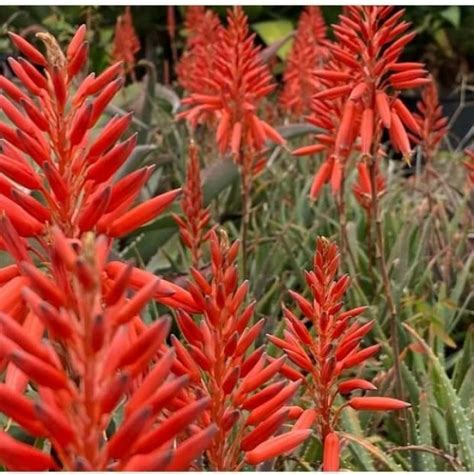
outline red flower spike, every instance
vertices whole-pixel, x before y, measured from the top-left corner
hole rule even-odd
[[[297,381],[291,383],[283,389],[275,396],[258,407],[252,411],[247,419],[247,425],[254,425],[262,422],[267,417],[269,413],[273,413],[279,409],[294,396],[302,381]]]
[[[0,168],[13,181],[11,190],[1,197],[0,211],[5,211],[20,235],[39,238],[41,246],[45,244],[44,232],[53,222],[70,238],[80,238],[82,233],[96,227],[107,234],[109,229],[121,235],[128,229],[123,222],[118,227],[114,221],[124,216],[135,221],[127,227],[131,229],[157,216],[165,206],[160,206],[161,198],[141,206],[136,213],[128,214],[134,204],[133,199],[150,170],[138,171],[140,182],[125,178],[120,182],[112,186],[115,173],[131,153],[135,143],[134,138],[117,144],[130,125],[131,116],[112,119],[99,134],[89,132],[122,84],[122,79],[118,77],[122,69],[122,63],[114,64],[96,78],[91,74],[80,83],[75,94],[73,79],[87,61],[86,29],[84,25],[77,30],[64,55],[53,35],[41,32],[37,36],[45,44],[45,55],[20,36],[11,33],[11,40],[27,58],[10,61],[13,70],[25,88],[26,93],[4,77],[0,77],[0,87],[13,101],[1,97],[0,106],[18,130],[0,124],[0,134],[3,138]],[[39,190],[41,202],[36,206],[36,196],[25,196],[15,189],[17,185]],[[40,167],[30,166],[30,159]],[[12,160],[17,163],[12,168]],[[20,103],[26,114],[19,107]]]
[[[34,169],[26,163],[26,164],[18,162],[6,155],[0,154],[0,171],[6,176],[18,184],[31,190],[41,189],[41,181]]]
[[[115,368],[122,368],[130,365],[151,350],[152,354],[156,353],[158,349],[163,343],[171,327],[171,322],[169,318],[161,318],[150,326],[145,329],[129,346],[117,359],[115,363]]]
[[[70,445],[75,439],[75,435],[73,427],[68,422],[67,418],[55,407],[49,407],[46,405],[36,401],[34,406],[35,410],[35,414],[38,420],[45,426],[49,436],[61,446],[66,447]]]
[[[234,160],[241,168],[243,176],[251,177],[258,154],[263,151],[264,138],[282,145],[285,141],[273,127],[258,118],[256,111],[262,101],[274,88],[268,66],[264,64],[260,54],[260,50],[254,43],[249,31],[248,20],[241,7],[235,7],[228,12],[228,26],[219,33],[212,52],[212,62],[208,66],[208,71],[212,71],[212,77],[206,78],[205,94],[198,92],[193,93],[183,101],[189,108],[178,115],[178,119],[186,119],[193,126],[209,118],[217,118],[216,143],[221,154],[231,153]]]
[[[86,102],[82,107],[78,109],[73,119],[69,133],[70,142],[73,146],[79,144],[87,133],[91,119],[92,111],[92,104]]]
[[[318,89],[319,83],[319,75],[315,73],[315,68],[319,68],[324,65],[328,57],[328,50],[326,44],[326,26],[319,7],[315,6],[307,6],[301,14],[293,43],[292,49],[287,58],[283,77],[284,87],[279,99],[281,107],[297,118],[308,112],[312,97]],[[339,75],[339,80],[345,80],[350,78],[344,76],[342,79]]]
[[[153,296],[158,288],[160,281],[158,278],[154,278],[139,290],[119,311],[115,312],[113,318],[114,324],[120,325],[131,320],[133,318],[142,310]]]
[[[140,42],[133,25],[133,20],[131,12],[131,7],[127,6],[125,9],[124,14],[117,17],[115,29],[113,50],[112,51],[112,58],[116,61],[122,61],[125,67],[127,73],[132,71],[135,65],[135,55],[141,50]]]
[[[298,418],[292,429],[294,431],[303,429],[310,429],[313,424],[317,416],[317,412],[313,409],[306,409],[308,410],[304,410]]]
[[[356,308],[347,311],[343,310],[342,299],[350,284],[350,279],[347,275],[336,278],[340,258],[337,246],[323,238],[317,238],[312,271],[306,273],[306,280],[312,296],[312,302],[294,292],[290,292],[303,314],[299,320],[309,319],[311,326],[304,324],[305,332],[295,324],[296,315],[288,309],[284,311],[287,329],[284,333],[284,339],[271,338],[288,356],[296,372],[303,378],[308,394],[314,402],[313,412],[303,412],[295,425],[306,429],[315,424],[324,447],[324,469],[337,470],[339,455],[339,445],[335,434],[338,418],[336,406],[338,393],[349,394],[354,390],[373,390],[377,388],[370,382],[362,379],[344,379],[349,369],[364,362],[379,350],[379,344],[360,349],[363,336],[368,333],[373,325],[373,321],[362,324],[352,321],[363,312],[363,308]],[[347,404],[352,407],[352,400],[365,406],[381,406],[402,408],[406,406],[405,402],[383,397],[354,397]],[[265,403],[258,408],[263,412]],[[363,401],[373,399],[372,404]],[[294,380],[288,373],[287,378]]]
[[[15,320],[4,313],[0,311],[0,326],[3,334],[17,344],[24,350],[37,357],[49,363],[51,360],[48,352],[45,347],[36,340],[29,334],[24,332],[22,326]]]
[[[269,385],[254,395],[248,398],[242,403],[242,407],[247,410],[251,410],[259,406],[265,402],[272,398],[282,390],[285,385],[285,381],[278,381],[280,382],[275,382]]]
[[[422,155],[428,166],[431,166],[435,155],[441,142],[448,132],[448,123],[447,118],[443,115],[443,111],[439,101],[437,86],[433,78],[430,77],[431,81],[424,89],[421,96],[421,100],[417,104],[417,111],[411,116],[415,122],[410,128],[409,138],[413,141],[420,144]],[[398,104],[397,112],[402,120],[406,121],[403,116],[404,113]]]
[[[284,388],[284,383],[275,384],[274,380],[279,373],[285,361],[285,356],[268,364],[263,354],[263,347],[247,355],[248,348],[254,343],[263,326],[263,320],[249,327],[253,306],[246,306],[245,299],[248,292],[248,282],[239,285],[236,264],[238,245],[229,243],[226,234],[222,231],[219,237],[213,230],[209,234],[211,261],[210,278],[193,268],[192,274],[196,283],[189,286],[202,314],[199,325],[190,314],[180,313],[179,322],[185,341],[184,345],[172,338],[178,360],[186,369],[193,381],[187,395],[190,403],[204,394],[210,398],[210,403],[198,424],[213,423],[218,427],[217,435],[206,451],[210,467],[217,470],[234,470],[245,460],[244,452],[258,447],[269,438],[281,425],[286,417],[280,417],[280,410],[291,411],[285,406],[297,391],[300,382]],[[271,422],[265,424],[265,420],[278,412]],[[250,416],[243,416],[251,410]]]
[[[35,416],[34,406],[32,401],[14,389],[3,383],[0,387],[0,411],[17,422],[19,424],[26,427],[26,429],[36,436],[44,436],[45,432],[44,428],[38,421],[34,420]]]
[[[2,284],[6,283],[11,280],[15,277],[20,275],[18,266],[16,265],[10,265],[8,266],[2,267],[0,270],[0,284]]]
[[[105,272],[109,244],[105,235],[96,239],[86,232],[81,240],[72,242],[56,226],[51,233],[49,262],[51,277],[41,276],[24,262],[19,268],[26,272],[39,290],[39,294],[28,288],[23,288],[22,294],[34,316],[45,322],[47,331],[58,343],[53,346],[32,340],[32,332],[22,332],[20,324],[0,312],[0,355],[15,365],[35,383],[38,392],[34,402],[7,385],[8,379],[0,385],[0,409],[31,435],[46,437],[54,450],[62,469],[86,468],[93,470],[119,470],[133,464],[135,445],[158,429],[161,435],[153,440],[153,452],[167,452],[167,462],[176,458],[176,465],[187,467],[212,440],[215,427],[200,430],[194,423],[210,402],[202,399],[180,410],[171,402],[183,396],[183,388],[190,382],[187,375],[177,379],[173,372],[174,353],[165,350],[164,342],[170,326],[170,319],[160,319],[146,329],[132,318],[120,316],[116,303],[126,301],[126,285],[121,284],[121,293],[113,306],[108,306],[103,295],[106,291],[101,279]],[[57,468],[47,454],[2,434],[0,450],[0,462],[10,469],[44,470]],[[112,436],[105,435],[106,430],[125,396],[125,419]],[[138,292],[139,305],[131,298],[133,308],[126,304],[119,306],[132,313],[149,302],[154,290]],[[1,296],[0,310],[6,310],[7,300]],[[61,299],[50,288],[61,290]],[[7,284],[2,288],[12,293],[13,289]],[[114,324],[110,324],[110,315],[114,315]]]
[[[51,279],[50,279],[43,273],[33,265],[27,262],[24,262],[19,265],[23,273],[31,280],[32,285],[43,297],[56,306],[61,306],[64,302],[64,296]]]
[[[190,249],[192,260],[192,265],[198,268],[202,253],[201,247],[208,237],[207,229],[210,218],[210,212],[209,208],[204,208],[202,188],[201,183],[199,157],[199,151],[197,146],[191,141],[188,151],[188,160],[186,178],[186,182],[183,188],[183,196],[181,202],[181,208],[183,212],[183,217],[173,216],[179,227],[183,244]]]
[[[8,95],[16,102],[20,102],[20,100],[27,100],[27,97],[24,92],[20,89],[12,82],[4,76],[0,76],[0,89],[4,91]]]
[[[212,80],[212,66],[215,56],[216,44],[222,29],[218,15],[211,10],[201,6],[187,6],[186,11],[185,26],[188,34],[187,36],[185,50],[176,68],[179,84],[189,93],[207,93],[210,89],[209,81]]]
[[[322,145],[325,161],[315,177],[311,197],[316,198],[325,182],[329,182],[334,193],[339,192],[340,175],[344,175],[347,161],[354,148],[360,148],[364,157],[371,157],[375,163],[381,154],[380,143],[384,127],[388,129],[392,145],[409,159],[411,152],[410,137],[405,129],[413,131],[419,128],[414,117],[403,104],[398,96],[398,90],[422,86],[430,82],[422,64],[398,62],[404,48],[414,38],[414,33],[405,33],[410,24],[401,20],[403,10],[395,11],[393,7],[365,6],[360,7],[349,7],[340,18],[340,24],[334,26],[336,42],[328,44],[328,58],[322,70],[315,71],[320,83],[319,90],[313,97],[312,112],[307,121],[324,130],[316,136],[318,145]],[[304,153],[303,149],[292,153],[297,156]],[[336,166],[326,164],[335,159]]]

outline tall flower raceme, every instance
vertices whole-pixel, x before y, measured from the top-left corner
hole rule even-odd
[[[402,409],[411,405],[398,399],[375,396],[352,396],[353,392],[360,390],[377,390],[371,382],[361,378],[353,378],[354,368],[362,366],[379,351],[379,344],[361,348],[363,338],[373,327],[374,321],[365,322],[359,321],[365,307],[343,310],[343,297],[350,285],[350,277],[346,275],[336,278],[340,260],[337,246],[324,238],[318,238],[313,263],[313,270],[305,273],[307,285],[311,292],[312,301],[295,292],[290,293],[301,313],[300,317],[284,306],[286,326],[283,338],[269,336],[270,340],[278,347],[282,349],[303,377],[305,387],[310,399],[311,406],[305,410],[305,416],[317,429],[323,445],[323,470],[336,472],[339,468],[341,455],[338,428],[338,422],[342,410],[348,407],[358,410],[377,410],[382,411]],[[338,400],[340,396],[349,397],[342,405]]]
[[[411,140],[416,143],[421,147],[423,158],[427,164],[432,165],[433,158],[441,142],[448,132],[448,119],[443,114],[443,110],[439,101],[438,90],[433,78],[431,78],[430,84],[423,89],[421,100],[417,104],[417,110],[413,115],[419,127],[419,134],[409,133]]]
[[[184,345],[175,337],[172,342],[179,362],[185,367],[191,378],[193,390],[188,391],[189,403],[205,394],[211,400],[202,419],[205,424],[214,423],[219,429],[206,454],[210,470],[240,471],[244,464],[254,465],[294,449],[309,436],[310,432],[305,426],[304,420],[296,423],[293,429],[275,436],[282,428],[285,421],[299,417],[303,411],[298,407],[287,406],[300,385],[301,380],[289,383],[274,378],[279,372],[285,370],[285,359],[281,358],[270,362],[265,355],[263,347],[255,345],[264,324],[263,319],[252,325],[250,324],[256,303],[245,304],[249,282],[238,283],[238,274],[235,262],[239,246],[238,240],[230,246],[224,233],[220,238],[212,230],[210,236],[211,270],[210,279],[196,269],[190,269],[195,281],[189,283],[189,289],[201,308],[202,317],[192,316],[182,310],[178,312],[177,323],[186,341]]]
[[[252,177],[255,171],[255,166],[260,169],[262,162],[262,153],[268,140],[284,146],[285,140],[274,128],[258,116],[258,109],[264,99],[275,87],[268,67],[262,60],[259,47],[254,44],[254,35],[250,35],[247,17],[240,6],[229,10],[227,19],[228,25],[221,33],[216,44],[212,62],[204,80],[209,86],[205,93],[193,93],[182,101],[190,108],[178,114],[177,119],[186,119],[193,127],[211,114],[217,120],[216,141],[220,154],[230,153],[240,169],[242,181],[242,197],[243,217],[242,222],[243,260],[244,274],[246,273],[247,251],[247,232],[249,221]]]
[[[222,30],[222,26],[218,15],[211,10],[204,7],[195,5],[197,6],[187,6],[186,11],[185,26],[187,33],[187,39],[185,49],[179,62],[176,66],[176,71],[180,85],[189,93],[206,94],[211,85],[206,81],[212,74],[212,64],[214,59],[215,49],[219,36]]]
[[[309,112],[312,97],[319,90],[319,79],[313,76],[313,71],[323,66],[328,54],[326,43],[326,26],[320,8],[316,6],[307,6],[300,16],[292,48],[287,59],[283,77],[284,87],[279,97],[279,102],[281,107],[297,118]]]
[[[179,227],[182,242],[191,251],[192,264],[195,268],[199,268],[202,254],[202,245],[209,238],[208,226],[211,216],[209,208],[204,208],[200,173],[199,150],[195,143],[191,142],[189,146],[186,179],[185,185],[183,187],[183,196],[181,202],[181,206],[184,216],[172,215]]]
[[[113,60],[117,62],[121,61],[125,68],[125,72],[130,73],[133,69],[136,63],[135,56],[140,50],[140,42],[134,27],[132,15],[130,6],[127,6],[123,14],[117,17],[114,35],[114,40],[112,54]]]
[[[354,196],[355,196],[358,202],[365,210],[369,214],[371,213],[372,205],[372,185],[367,165],[366,163],[362,162],[357,164],[358,172],[357,179],[352,188]],[[386,179],[379,170],[376,179],[376,191],[379,198],[385,194],[386,190]]]
[[[131,154],[136,144],[136,134],[119,143],[119,139],[131,125],[131,115],[115,116],[103,126],[95,128],[107,106],[122,86],[121,63],[114,64],[97,77],[92,73],[81,80],[81,73],[88,59],[88,46],[85,26],[80,26],[64,54],[55,39],[47,33],[38,33],[46,48],[46,55],[18,35],[11,33],[11,40],[26,58],[8,60],[23,89],[5,77],[0,76],[0,107],[11,123],[0,123],[0,171],[5,177],[0,180],[0,213],[10,221],[21,239],[32,238],[41,243],[33,249],[42,261],[47,261],[47,249],[51,226],[56,224],[68,238],[80,238],[83,233],[93,230],[106,235],[111,239],[123,236],[152,220],[166,209],[179,194],[180,190],[170,191],[138,205],[134,205],[142,187],[152,172],[152,167],[140,169],[115,182],[114,175]],[[177,305],[191,301],[190,296],[178,286],[163,281],[176,295],[166,299],[168,303]],[[15,254],[15,242],[10,242],[7,249]],[[141,279],[134,276],[134,280],[138,286]]]
[[[182,101],[186,105],[190,105],[189,109],[179,114],[177,118],[186,118],[194,127],[205,112],[212,112],[219,120],[216,132],[216,142],[221,153],[231,152],[236,162],[246,170],[252,165],[255,153],[262,150],[267,139],[281,144],[285,141],[270,125],[258,118],[257,111],[260,103],[275,87],[268,67],[260,57],[260,49],[254,43],[254,35],[250,34],[246,15],[240,7],[236,7],[228,13],[228,24],[219,37],[214,56],[206,81],[209,85],[209,91],[205,94],[194,93]]]
[[[430,77],[431,81],[429,85],[425,87],[422,93],[421,100],[417,104],[417,110],[413,115],[420,129],[419,134],[409,133],[410,137],[413,142],[418,144],[423,162],[425,173],[426,191],[430,214],[433,212],[432,177],[436,179],[437,175],[434,169],[433,162],[438,149],[443,139],[448,134],[448,118],[443,115],[443,110],[439,101],[438,90],[434,78]]]
[[[0,384],[0,411],[33,436],[49,440],[42,449],[22,443],[4,432],[0,434],[0,463],[13,470],[153,470],[185,470],[205,450],[217,431],[213,424],[202,430],[192,426],[209,404],[209,398],[202,397],[184,408],[176,408],[174,401],[189,383],[189,377],[174,374],[175,353],[163,348],[171,323],[169,318],[161,318],[146,327],[138,314],[152,298],[151,286],[160,289],[159,280],[129,299],[126,293],[128,273],[110,286],[104,286],[101,278],[111,244],[105,236],[96,237],[91,233],[85,233],[80,240],[69,240],[57,227],[51,245],[52,277],[47,276],[27,262],[22,264],[29,272],[31,285],[22,287],[21,294],[29,309],[43,324],[48,334],[48,340],[39,341],[24,330],[20,324],[0,311],[0,355],[12,363],[30,379],[37,392],[35,397],[24,395],[4,383]],[[149,448],[146,454],[139,454],[135,448],[146,439]],[[111,430],[112,420],[116,423],[118,410],[123,410],[123,420]],[[173,422],[179,417],[182,423]]]

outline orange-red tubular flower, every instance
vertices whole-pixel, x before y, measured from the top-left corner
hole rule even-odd
[[[352,148],[359,140],[362,154],[376,159],[383,129],[388,129],[391,142],[394,148],[409,159],[412,151],[407,130],[419,133],[419,126],[413,115],[403,104],[399,96],[401,90],[420,87],[430,83],[422,63],[400,63],[399,59],[405,47],[414,37],[414,33],[406,33],[411,24],[401,19],[405,10],[396,10],[391,6],[351,6],[346,9],[346,13],[340,16],[340,23],[334,26],[335,42],[328,45],[330,56],[323,69],[314,72],[324,87],[314,95],[312,107],[313,115],[307,120],[325,131],[316,136],[318,143],[328,146],[327,157],[334,157],[335,162],[344,165]],[[317,187],[311,197],[316,197],[320,187]],[[331,185],[337,184],[337,180],[331,179]],[[296,150],[295,155],[302,155]]]
[[[371,212],[372,198],[372,187],[367,164],[363,162],[359,162],[357,165],[358,173],[357,181],[353,184],[353,193],[359,203],[367,212]],[[386,181],[383,175],[377,170],[376,179],[377,196],[381,197],[386,191]]]
[[[298,118],[310,111],[311,98],[319,87],[319,79],[312,74],[314,70],[323,67],[328,54],[326,43],[326,26],[320,8],[316,6],[307,6],[302,13],[299,20],[292,48],[287,59],[283,77],[284,85],[279,101],[282,108]]]
[[[2,179],[0,189],[0,214],[8,218],[18,237],[35,237],[47,254],[51,227],[57,225],[69,239],[80,238],[84,232],[95,230],[111,238],[123,236],[154,219],[168,207],[179,194],[179,190],[174,190],[133,207],[141,188],[151,172],[151,167],[138,170],[118,181],[114,180],[117,171],[131,155],[136,143],[135,134],[120,143],[121,138],[130,126],[132,118],[130,114],[114,117],[102,127],[93,128],[122,85],[122,63],[115,63],[97,76],[91,74],[81,81],[79,73],[86,68],[87,54],[86,28],[83,24],[76,32],[64,53],[55,38],[47,33],[37,33],[45,46],[45,55],[18,35],[11,35],[12,40],[27,59],[9,60],[22,89],[6,78],[0,76],[0,106],[10,123],[0,123],[0,170]],[[5,247],[19,262],[26,257],[18,255],[18,239],[10,238]],[[25,188],[36,192],[30,195]]]
[[[348,396],[355,390],[375,390],[376,388],[371,382],[358,378],[346,378],[354,367],[365,363],[379,351],[379,344],[360,349],[362,341],[373,325],[373,321],[363,323],[356,321],[366,308],[362,307],[344,310],[342,301],[345,293],[350,285],[350,279],[346,274],[336,280],[340,257],[337,246],[324,238],[318,238],[312,271],[306,273],[306,281],[312,296],[312,301],[295,292],[290,293],[303,316],[298,317],[296,313],[285,307],[286,328],[283,338],[269,336],[270,340],[284,351],[296,370],[306,379],[306,388],[315,404],[311,409],[313,416],[306,427],[316,424],[324,447],[323,465],[325,470],[337,470],[339,465],[339,442],[336,433],[340,410],[346,406],[336,407],[336,398],[339,393]],[[383,397],[354,397],[349,402],[351,408],[365,410],[388,410],[406,408],[409,404],[399,400]]]
[[[184,470],[207,448],[217,429],[212,424],[202,431],[194,426],[210,402],[209,398],[201,397],[183,408],[176,408],[171,403],[189,383],[189,377],[176,375],[171,371],[175,355],[165,349],[164,342],[170,327],[170,320],[163,317],[147,327],[141,324],[138,311],[150,301],[150,292],[138,305],[133,303],[138,294],[128,300],[124,286],[108,288],[102,284],[101,277],[108,254],[108,244],[105,235],[95,239],[92,233],[87,233],[73,246],[57,228],[51,247],[55,255],[51,278],[39,274],[31,277],[32,289],[23,287],[22,294],[32,314],[41,321],[49,335],[49,340],[37,341],[13,319],[0,313],[0,349],[3,356],[22,371],[38,387],[38,396],[33,399],[4,384],[0,384],[0,410],[31,434],[48,439],[55,451],[55,462],[46,451],[31,447],[1,433],[0,462],[10,469],[42,470],[58,466],[64,470],[127,470],[133,467],[146,470],[173,468],[177,465]],[[117,410],[124,401],[125,416],[111,435],[106,431]],[[136,454],[136,449],[146,438],[148,448],[146,456]],[[150,433],[158,429],[162,436],[150,439]],[[61,301],[54,293],[54,288],[61,292]],[[182,447],[186,447],[187,457],[182,455]],[[140,379],[140,389],[135,387]]]
[[[327,435],[324,441],[323,462],[323,471],[338,471],[340,463],[340,446],[339,439],[336,433],[331,432]]]
[[[254,153],[263,150],[266,139],[283,145],[284,140],[275,129],[258,117],[257,112],[263,98],[275,89],[268,66],[262,62],[259,49],[254,43],[254,35],[250,35],[247,18],[241,7],[235,7],[228,13],[228,25],[221,33],[216,44],[213,59],[205,81],[210,85],[205,93],[193,93],[182,102],[191,107],[179,114],[177,118],[185,118],[193,127],[206,115],[210,113],[217,118],[216,142],[221,153],[231,152],[236,162],[246,166],[253,165]],[[244,163],[251,156],[252,163]]]
[[[182,243],[191,250],[192,264],[195,268],[199,267],[202,252],[201,247],[208,237],[207,226],[211,217],[209,208],[204,208],[200,174],[199,151],[197,146],[193,142],[189,144],[186,178],[186,182],[183,188],[183,197],[181,201],[181,206],[184,216],[172,215],[179,227]]]
[[[206,394],[211,400],[203,418],[206,423],[215,423],[219,431],[206,452],[210,467],[214,470],[235,470],[243,463],[256,464],[294,449],[310,434],[303,430],[274,437],[288,419],[300,417],[302,410],[294,409],[286,406],[300,386],[301,380],[288,384],[274,380],[285,364],[285,357],[270,361],[265,356],[262,347],[255,346],[264,322],[251,323],[255,304],[245,305],[248,289],[248,282],[239,283],[235,261],[239,246],[238,241],[230,245],[224,233],[219,239],[215,231],[210,232],[211,268],[210,279],[196,269],[191,270],[194,281],[189,284],[189,289],[200,309],[202,317],[198,319],[183,311],[178,312],[177,322],[186,342],[182,344],[178,339],[173,339],[173,345],[184,372],[189,374],[193,383],[184,403],[191,403],[195,397],[202,393]],[[145,444],[139,449],[149,451]]]
[[[314,200],[318,197],[324,185],[329,182],[333,193],[337,193],[341,186],[342,177],[345,172],[345,167],[350,154],[354,148],[357,127],[361,120],[359,106],[347,99],[351,89],[351,74],[346,64],[331,55],[326,66],[331,70],[315,69],[312,75],[319,80],[319,91],[314,94],[310,104],[311,114],[306,117],[307,121],[321,129],[316,136],[318,143],[300,148],[293,151],[293,155],[299,157],[322,152],[325,160],[315,175],[310,191],[310,198]],[[341,85],[331,87],[334,82]]]
[[[211,10],[204,7],[195,5],[186,7],[185,25],[187,32],[187,37],[185,49],[181,58],[176,67],[176,71],[180,85],[189,93],[207,93],[210,88],[208,80],[212,75],[212,64],[214,57],[217,41],[222,30],[220,20],[217,14]]]
[[[112,57],[114,61],[122,61],[125,67],[126,72],[130,72],[135,67],[135,56],[140,50],[140,42],[133,25],[133,20],[131,12],[131,7],[127,6],[123,14],[117,17],[115,29],[113,50],[112,51]]]

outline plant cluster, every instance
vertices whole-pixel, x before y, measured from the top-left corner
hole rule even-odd
[[[151,110],[160,102],[153,100],[138,119],[115,104],[128,79],[136,87],[135,56],[141,46],[133,26],[130,6],[117,20],[112,64],[99,74],[88,73],[89,43],[86,25],[79,26],[64,50],[53,35],[39,31],[35,45],[12,32],[10,38],[20,55],[7,61],[16,78],[0,77],[0,249],[7,262],[0,270],[0,465],[7,470],[214,471],[365,468],[406,468],[410,458],[416,468],[474,469],[474,456],[467,413],[474,341],[467,328],[464,346],[445,364],[453,369],[452,381],[444,364],[443,344],[457,344],[431,320],[425,341],[407,321],[412,277],[422,270],[393,262],[394,237],[385,230],[392,185],[383,167],[390,150],[400,152],[408,163],[418,151],[426,163],[426,189],[431,219],[455,217],[453,236],[464,252],[463,221],[454,208],[442,208],[432,184],[442,180],[436,170],[439,149],[448,130],[434,82],[421,63],[401,61],[404,49],[414,36],[402,10],[389,6],[348,6],[333,29],[335,41],[328,40],[324,20],[318,7],[304,8],[286,64],[277,105],[270,100],[278,87],[267,59],[272,53],[257,46],[242,6],[229,9],[225,25],[213,11],[197,5],[186,9],[186,40],[181,58],[177,61],[177,27],[174,7],[166,9],[178,84],[185,90],[182,102],[170,88],[158,86],[150,64],[143,95],[180,103],[160,139],[165,143],[173,135],[186,158],[184,183],[177,188],[142,157],[157,147]],[[294,128],[277,127],[276,120],[283,115],[291,121],[306,119],[317,143],[300,136],[292,156],[321,155],[323,162],[309,184],[307,162],[290,158],[280,176],[297,169],[296,182],[260,182],[258,175],[286,150]],[[454,329],[468,308],[472,292],[462,301],[473,255],[465,264],[445,250],[440,221],[436,221],[436,243],[430,262],[447,287],[458,269],[463,276],[450,296],[461,309],[449,322]],[[240,177],[242,208],[239,226],[223,223],[209,198],[213,172],[222,187],[223,168]],[[170,259],[175,274],[155,275],[165,268],[159,253],[143,262],[139,245],[157,246],[152,237],[176,231],[176,252]],[[259,220],[276,225],[263,214],[273,215],[276,205],[281,216],[289,211],[296,224],[284,225],[272,253],[261,259],[267,236],[259,233]],[[339,233],[339,240],[310,233],[307,215],[323,220],[329,209],[323,187],[330,182],[338,214],[325,234]],[[402,91],[422,87],[421,100],[412,114],[403,101]],[[361,204],[348,210],[346,190],[353,167],[357,170],[352,199]],[[468,148],[466,198],[472,194],[474,154]],[[347,213],[361,213],[362,231],[349,226]],[[203,174],[202,150],[219,156]],[[286,190],[281,202],[262,199],[280,186]],[[407,301],[394,281],[395,272],[401,273]],[[289,259],[280,262],[282,246],[289,250]],[[397,441],[384,444],[390,428]],[[136,250],[137,264],[126,260]],[[286,243],[297,232],[293,248]],[[263,296],[268,281],[276,282]],[[277,269],[269,278],[266,267]],[[427,387],[417,385],[418,374]],[[296,206],[293,196],[304,196]],[[158,181],[160,192],[151,191]]]

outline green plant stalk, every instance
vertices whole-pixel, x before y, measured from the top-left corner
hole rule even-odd
[[[345,266],[346,251],[348,247],[347,222],[346,210],[345,201],[345,168],[343,168],[341,175],[341,180],[338,198],[338,214],[339,220],[340,242],[340,248],[341,262],[344,262]]]
[[[367,237],[368,261],[368,268],[369,276],[375,288],[377,287],[377,282],[373,267],[375,266],[375,253],[372,228],[373,228],[372,220],[372,209],[370,208],[366,215],[367,219],[366,227]]]
[[[242,270],[243,278],[247,278],[248,274],[248,232],[250,220],[251,204],[252,167],[253,163],[253,156],[244,149],[242,164],[240,168],[241,178],[241,189],[242,211],[241,237],[242,245]]]
[[[384,291],[386,297],[390,318],[390,330],[392,342],[392,347],[394,356],[393,358],[395,373],[395,391],[398,398],[403,399],[403,384],[401,374],[400,362],[399,358],[400,352],[400,348],[397,325],[397,313],[388,273],[386,261],[384,253],[382,218],[379,207],[379,202],[376,185],[376,163],[373,157],[369,164],[372,198],[372,213],[375,223],[375,231],[376,257],[378,260],[381,273]]]
[[[357,268],[357,263],[355,257],[349,244],[349,240],[347,228],[347,219],[345,195],[346,187],[346,170],[343,166],[341,177],[340,190],[337,199],[338,210],[340,241],[340,247],[341,262],[343,266],[347,266],[348,270],[350,267],[350,262],[354,268]]]

